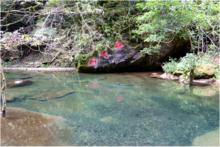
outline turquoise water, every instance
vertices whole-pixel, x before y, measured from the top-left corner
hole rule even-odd
[[[58,116],[62,116],[65,120],[65,126],[70,132],[70,139],[63,145],[156,145],[191,145],[194,138],[213,130],[219,128],[219,105],[218,90],[214,87],[194,87],[190,88],[182,86],[176,82],[150,78],[140,74],[73,74],[61,73],[63,74],[8,74],[7,78],[11,79],[32,76],[33,84],[29,86],[16,88],[12,88],[7,91],[10,97],[14,97],[14,101],[11,101],[8,106],[24,108],[29,110]]]

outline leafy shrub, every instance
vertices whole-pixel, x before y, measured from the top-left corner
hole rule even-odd
[[[178,64],[177,60],[173,59],[172,60],[170,57],[169,62],[164,63],[163,67],[162,65],[163,70],[167,73],[175,74],[176,73],[177,65]]]
[[[179,61],[174,59],[170,59],[169,62],[163,64],[165,65],[162,66],[163,70],[167,73],[176,74],[184,75],[182,76],[188,77],[191,71],[195,71],[194,72],[196,78],[207,77],[217,77],[218,75],[218,66],[216,63],[212,58],[218,55],[212,55],[214,54],[209,52],[201,55],[197,55],[192,53],[188,53],[186,56],[182,57]]]
[[[48,0],[47,6],[48,5],[50,7],[56,7],[61,5],[65,3],[64,2],[67,0],[61,0],[63,1],[59,0]]]
[[[189,72],[194,69],[196,65],[196,61],[198,60],[198,56],[194,55],[196,54],[189,53],[188,54],[180,59],[180,61],[177,65],[176,70],[181,73],[184,74],[188,73]]]

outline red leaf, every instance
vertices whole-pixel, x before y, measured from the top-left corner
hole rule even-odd
[[[101,51],[100,56],[106,58],[104,57],[108,57],[108,52],[106,51]]]
[[[115,42],[114,48],[119,49],[123,48],[124,46],[124,44],[120,41],[119,40]]]
[[[96,66],[97,62],[97,59],[95,57],[91,57],[93,58],[90,58],[88,62],[88,66]]]

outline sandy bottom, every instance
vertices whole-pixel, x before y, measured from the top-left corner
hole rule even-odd
[[[193,145],[196,146],[220,146],[219,137],[219,128],[213,131],[211,131],[203,135],[196,137],[193,141]]]

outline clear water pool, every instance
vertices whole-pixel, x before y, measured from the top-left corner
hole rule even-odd
[[[214,87],[194,87],[190,88],[182,86],[176,82],[150,78],[146,77],[143,73],[139,74],[79,74],[63,73],[61,74],[7,74],[7,78],[11,79],[32,76],[33,84],[29,86],[8,89],[7,94],[15,99],[7,104],[10,106],[24,108],[28,110],[52,115],[61,116],[65,119],[64,127],[68,128],[70,132],[68,141],[63,142],[63,145],[156,145],[192,145],[193,138],[219,128],[219,98],[218,88]]]

